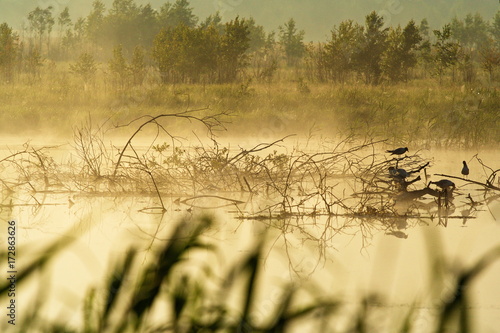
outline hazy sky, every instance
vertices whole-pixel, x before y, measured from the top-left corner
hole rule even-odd
[[[346,19],[353,19],[362,23],[367,14],[373,10],[384,16],[386,22],[391,25],[405,24],[412,18],[418,22],[425,17],[433,28],[438,28],[451,20],[455,16],[462,18],[469,12],[479,12],[485,19],[490,20],[496,11],[500,10],[499,0],[351,0],[311,0],[307,1],[291,0],[190,0],[191,5],[194,9],[194,13],[202,19],[218,10],[222,15],[224,19],[230,19],[238,15],[242,17],[254,17],[257,23],[264,26],[268,31],[274,30],[289,19],[293,17],[296,21],[299,29],[306,30],[306,40],[325,40],[333,26]],[[19,28],[22,21],[26,19],[28,13],[38,6],[44,8],[50,5],[54,7],[56,16],[68,5],[73,21],[80,16],[86,16],[90,11],[92,0],[39,0],[35,1],[27,0],[0,0],[0,22],[6,22],[15,28]],[[149,3],[155,8],[159,8],[166,0],[136,0],[137,5]],[[114,0],[103,0],[108,9]]]

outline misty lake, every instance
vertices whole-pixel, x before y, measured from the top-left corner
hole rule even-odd
[[[356,183],[359,179],[345,173],[330,176],[323,185],[343,204],[365,200],[365,206],[354,214],[337,209],[313,208],[321,205],[321,200],[310,194],[306,184],[319,188],[312,178],[296,185],[288,197],[290,208],[286,214],[271,207],[283,205],[279,193],[266,193],[266,187],[253,191],[225,191],[215,182],[204,188],[194,184],[192,193],[173,193],[164,189],[160,191],[165,213],[161,212],[158,195],[154,191],[128,190],[105,191],[96,183],[82,182],[76,187],[62,184],[71,181],[70,176],[61,174],[58,178],[61,184],[39,191],[3,191],[2,196],[2,220],[15,219],[18,226],[19,266],[26,265],[29,257],[62,237],[75,237],[74,241],[57,253],[47,266],[40,270],[35,277],[22,284],[19,293],[20,318],[38,303],[41,317],[74,325],[81,325],[84,300],[90,288],[101,285],[111,266],[132,247],[138,248],[140,261],[146,262],[148,253],[167,239],[177,221],[190,221],[207,214],[215,221],[203,234],[208,243],[217,246],[216,256],[208,250],[192,256],[193,261],[208,263],[216,273],[248,254],[258,241],[264,239],[263,254],[260,259],[262,279],[252,313],[253,322],[263,323],[276,304],[282,287],[293,281],[318,295],[342,302],[343,307],[329,327],[342,332],[352,325],[352,315],[366,299],[372,329],[386,332],[397,331],[408,312],[413,309],[413,332],[428,332],[434,324],[437,309],[450,297],[451,280],[433,281],[441,279],[434,264],[450,265],[440,269],[458,272],[472,266],[488,251],[500,243],[500,199],[480,186],[458,180],[451,209],[442,214],[437,210],[437,199],[431,196],[417,198],[408,214],[397,216],[384,213],[367,199],[355,195],[368,190]],[[454,150],[431,149],[418,152],[419,162],[430,161],[429,171],[425,170],[426,179],[409,185],[409,189],[423,188],[429,180],[440,179],[435,173],[460,176],[461,160],[470,161],[470,179],[483,182],[488,173],[484,164],[496,169],[500,163],[498,151],[486,151],[478,154],[484,166],[472,158],[477,152]],[[479,332],[495,332],[500,325],[500,289],[498,285],[500,261],[496,261],[476,278],[467,292],[470,297],[468,305],[474,329]],[[55,164],[70,165],[75,153],[72,147],[65,144],[49,151]],[[358,162],[371,155],[373,160],[382,163],[392,158],[377,146],[378,151],[357,151]],[[323,143],[306,149],[309,159],[330,149]],[[276,146],[277,151],[297,151],[298,143]],[[21,147],[10,146],[2,151],[5,157]],[[244,179],[241,186],[251,188],[250,179]],[[309,327],[307,323],[297,326],[297,331]],[[6,322],[1,322],[0,327],[6,330]],[[238,153],[238,149],[233,149],[232,157]]]
[[[274,333],[297,332],[370,333],[479,333],[500,332],[500,11],[496,1],[301,1],[173,0],[17,1],[0,1],[0,250],[0,333],[148,333],[169,332]]]

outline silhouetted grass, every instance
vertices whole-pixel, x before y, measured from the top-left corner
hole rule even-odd
[[[203,234],[212,224],[211,218],[203,217],[196,219],[186,219],[176,225],[166,241],[155,249],[145,263],[138,259],[138,251],[132,248],[115,264],[99,286],[91,288],[85,297],[83,309],[83,322],[80,327],[72,327],[56,322],[47,322],[37,314],[38,305],[31,313],[18,314],[19,324],[8,332],[190,332],[291,332],[296,322],[304,322],[326,330],[338,317],[345,304],[340,300],[314,297],[312,303],[303,301],[304,291],[298,284],[283,286],[280,299],[276,300],[264,323],[256,323],[251,313],[257,304],[258,287],[271,281],[263,281],[261,260],[265,243],[265,236],[256,242],[252,250],[233,265],[222,278],[213,273],[208,262],[201,262],[193,259],[199,251],[217,252],[217,248],[204,240]],[[456,332],[471,332],[470,303],[469,287],[476,277],[500,256],[500,246],[487,253],[472,266],[453,275],[455,283],[450,297],[438,306],[438,316],[434,328],[435,332],[448,332],[451,326]],[[45,264],[67,245],[71,237],[66,236],[49,246],[19,272],[18,283],[22,284],[25,279],[45,269]],[[360,302],[360,306],[354,315],[346,332],[369,332],[372,325],[370,313],[371,304],[384,304],[376,296],[366,295]],[[414,306],[410,309],[397,332],[414,332]],[[0,296],[6,297],[7,286],[4,282],[0,288]],[[157,303],[167,303],[166,310],[157,308]],[[436,253],[434,263],[444,265]],[[193,268],[198,269],[205,273],[193,274]],[[431,278],[438,280],[443,279],[438,273]]]

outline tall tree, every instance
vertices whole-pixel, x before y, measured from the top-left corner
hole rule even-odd
[[[3,79],[9,81],[12,79],[14,66],[17,57],[18,45],[18,37],[13,31],[11,27],[9,27],[7,23],[2,23],[0,26],[0,73]]]
[[[144,49],[140,46],[136,46],[134,49],[131,62],[129,67],[132,77],[132,81],[134,85],[142,85],[146,75],[147,69],[145,58],[145,53]]]
[[[164,29],[172,26],[168,23],[169,12],[170,13],[172,6],[173,5],[169,2],[165,2],[160,8],[158,15],[158,20],[160,29]]]
[[[152,51],[153,58],[157,64],[163,83],[177,83],[181,82],[192,83],[199,82],[201,78],[212,78],[216,70],[217,62],[217,50],[220,42],[218,33],[214,27],[203,28],[199,27],[195,28],[190,27],[181,24],[175,27],[164,28],[155,38]]]
[[[60,13],[57,19],[57,23],[59,27],[59,42],[60,48],[65,56],[69,47],[70,43],[70,39],[72,39],[72,34],[71,30],[72,24],[71,18],[69,12],[69,8],[65,7]]]
[[[70,71],[81,78],[82,78],[84,85],[84,89],[87,90],[88,86],[87,86],[94,77],[97,70],[97,65],[94,58],[91,54],[86,53],[82,53],[75,64],[70,64]]]
[[[291,18],[290,20],[286,22],[283,26],[279,26],[279,43],[283,48],[288,65],[293,65],[297,63],[297,61],[301,59],[305,53],[306,48],[303,41],[305,33],[305,30],[297,30],[295,19]]]
[[[206,83],[229,82],[236,80],[238,73],[247,63],[247,57],[246,52],[249,46],[248,27],[245,21],[237,18],[225,24],[222,36],[214,25],[193,27],[182,24],[172,27],[165,28],[156,36],[153,46],[152,54],[160,72],[163,83],[175,83],[179,82],[190,83],[202,82]]]
[[[49,6],[44,9],[37,7],[32,11],[28,15],[28,20],[30,24],[30,29],[36,33],[38,37],[38,45],[40,53],[42,49],[42,40],[45,33],[48,35],[47,42],[47,46],[49,50],[50,46],[49,42],[51,30],[55,22],[52,13],[53,6]]]
[[[207,28],[211,26],[212,26],[216,29],[219,34],[223,34],[224,29],[224,25],[222,22],[222,17],[221,17],[219,12],[218,11],[214,14],[212,14],[205,18],[199,25],[202,28]]]
[[[495,42],[497,47],[500,48],[500,9],[499,12],[498,10],[493,18],[490,28],[490,32]]]
[[[231,82],[235,80],[238,72],[247,65],[247,57],[245,54],[250,45],[249,30],[248,26],[245,20],[237,18],[225,24],[225,29],[224,34],[221,39],[219,51],[218,53],[220,58],[219,65],[219,82]]]
[[[433,32],[437,40],[433,45],[436,51],[435,56],[435,60],[437,73],[439,77],[441,83],[443,75],[447,68],[454,66],[458,62],[459,50],[459,44],[451,40],[451,26],[447,24],[440,30],[434,30]]]
[[[104,3],[100,0],[94,0],[92,4],[92,9],[86,19],[86,29],[87,37],[95,44],[100,44],[104,42],[104,36],[105,32],[103,30],[105,11],[106,9]]]
[[[81,17],[79,17],[75,23],[73,28],[74,32],[74,37],[76,41],[82,43],[85,37],[86,28],[87,26],[87,22],[85,18]]]
[[[113,0],[112,6],[109,11],[109,15],[112,16],[123,16],[128,14],[132,14],[136,13],[137,9],[137,5],[135,4],[134,0]]]
[[[264,47],[266,42],[266,34],[263,26],[257,25],[254,18],[250,17],[246,22],[248,28],[249,34],[249,45],[248,52],[254,52],[258,51]]]
[[[489,76],[490,82],[494,80],[494,75],[495,71],[500,65],[500,47],[497,46],[491,38],[490,42],[483,45],[480,50],[480,60],[482,69],[487,72]]]
[[[141,46],[145,48],[150,48],[152,45],[155,36],[159,31],[158,19],[156,11],[152,8],[150,4],[143,5],[139,9],[139,14],[136,19],[136,23],[139,28],[139,39],[134,47],[134,51],[137,46]]]
[[[417,64],[417,57],[415,52],[419,47],[420,43],[424,40],[420,33],[420,29],[416,25],[416,23],[412,20],[410,20],[403,30],[403,49],[404,53],[403,62],[405,69],[411,68]]]
[[[386,47],[388,28],[383,28],[384,24],[383,17],[379,15],[374,11],[367,15],[365,20],[364,41],[360,54],[360,69],[364,74],[366,83],[371,84],[378,84],[382,73],[381,66],[381,59]]]
[[[319,66],[325,66],[326,76],[330,77],[335,81],[344,82],[347,78],[348,74],[354,70],[359,61],[361,47],[364,38],[363,33],[364,30],[362,26],[352,20],[346,20],[341,22],[338,27],[334,27],[331,33],[331,38],[324,47],[324,52],[323,57],[324,63]]]
[[[129,67],[123,55],[122,46],[117,44],[113,50],[113,56],[109,63],[109,68],[115,79],[117,86],[121,88],[124,88],[128,80],[129,72]]]
[[[161,27],[174,27],[181,24],[191,27],[197,26],[198,19],[193,13],[193,8],[191,8],[188,0],[176,0],[174,4],[166,3],[161,7],[159,19]]]
[[[425,40],[430,38],[430,30],[428,20],[425,18],[421,20],[421,22],[419,26],[419,30],[421,37]]]
[[[430,30],[429,25],[427,19],[423,18],[421,22],[419,28],[419,33],[422,38],[422,40],[418,49],[417,54],[418,61],[422,64],[422,68],[424,69],[424,75],[428,71],[432,64],[433,58],[431,52],[432,47],[430,39]]]
[[[54,17],[52,15],[52,7],[49,6],[46,10],[47,24],[47,54],[51,53],[50,52],[50,48],[51,34],[55,21]]]
[[[403,72],[403,35],[401,27],[399,25],[395,28],[390,28],[387,39],[387,48],[382,57],[381,62],[382,70],[385,76],[392,81],[397,81],[402,80]]]
[[[69,12],[69,8],[65,7],[63,11],[59,14],[57,21],[59,28],[59,36],[61,37],[63,36],[65,31],[70,27],[72,23]]]
[[[450,24],[451,34],[453,38],[459,42],[463,46],[470,48],[475,48],[479,47],[488,41],[488,37],[487,34],[489,29],[488,24],[482,17],[478,12],[474,15],[468,13],[463,21],[454,16]]]
[[[114,0],[108,14],[105,18],[104,23],[104,31],[107,35],[107,43],[111,45],[121,44],[124,50],[129,54],[138,43],[141,34],[138,23],[138,17],[140,14],[140,8],[135,4],[134,0]]]
[[[422,39],[418,28],[412,19],[405,27],[404,29],[401,29],[399,24],[397,28],[391,28],[388,35],[387,44],[387,48],[382,59],[382,64],[384,72],[391,81],[407,80],[409,75],[409,70],[417,64],[417,56],[416,52]]]

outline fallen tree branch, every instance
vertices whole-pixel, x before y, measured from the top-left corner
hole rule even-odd
[[[188,110],[181,112],[176,113],[162,114],[155,116],[142,116],[132,121],[125,125],[120,126],[116,126],[116,128],[127,126],[129,126],[136,121],[143,118],[150,118],[141,124],[128,139],[125,145],[121,150],[116,164],[113,173],[113,177],[115,177],[118,169],[120,166],[122,157],[136,135],[147,125],[153,123],[155,124],[164,131],[170,136],[172,136],[166,129],[157,122],[158,119],[171,117],[176,118],[181,118],[185,119],[189,121],[193,121],[199,122],[205,126],[209,132],[212,137],[213,135],[213,131],[215,127],[219,126],[223,127],[222,122],[218,117],[226,114],[224,113],[220,113],[213,115],[203,116],[203,117],[192,115],[192,113],[199,111],[207,110],[207,108],[198,109]]]
[[[226,162],[226,165],[239,161],[240,159],[249,154],[253,153],[267,149],[271,147],[279,142],[282,142],[289,137],[294,136],[295,136],[295,134],[291,134],[286,136],[271,143],[260,143],[253,148],[249,149],[250,150],[242,149],[242,151],[231,158]]]
[[[436,176],[440,176],[454,179],[458,179],[466,182],[478,185],[480,185],[489,189],[500,191],[500,187],[495,186],[488,182],[484,183],[478,181],[462,178],[464,177],[459,177],[450,175],[442,174],[435,174]]]

